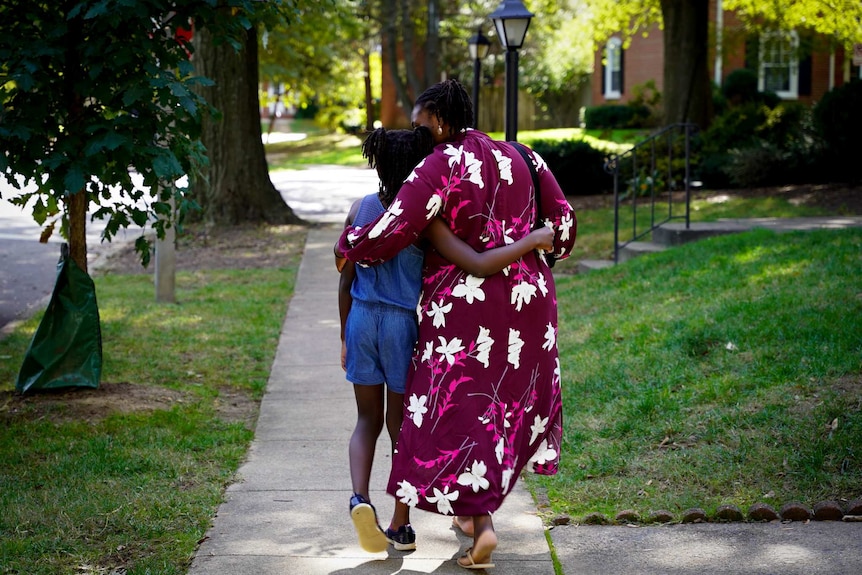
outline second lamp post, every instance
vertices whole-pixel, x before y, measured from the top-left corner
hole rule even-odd
[[[472,94],[474,117],[473,127],[477,129],[479,121],[479,97],[481,74],[481,61],[488,55],[490,48],[490,42],[482,33],[479,27],[476,34],[468,40],[470,56],[473,61],[473,89]]]

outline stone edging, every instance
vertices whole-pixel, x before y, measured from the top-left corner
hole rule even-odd
[[[661,510],[652,512],[644,518],[635,510],[625,510],[620,512],[612,519],[601,513],[596,512],[587,514],[578,523],[588,525],[620,525],[640,523],[649,524],[723,522],[738,522],[742,521],[765,522],[777,520],[786,521],[831,521],[862,522],[862,499],[855,499],[845,504],[835,501],[821,501],[812,508],[800,503],[787,503],[778,511],[764,503],[753,504],[745,515],[736,505],[720,505],[712,516],[708,516],[704,510],[699,508],[686,509],[678,518],[668,511]],[[568,514],[561,514],[549,520],[552,526],[567,525],[574,522]]]

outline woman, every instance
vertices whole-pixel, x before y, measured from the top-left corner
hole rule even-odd
[[[559,365],[556,344],[557,321],[556,298],[551,271],[540,254],[530,253],[501,272],[486,278],[471,276],[429,248],[425,257],[418,343],[405,396],[405,412],[387,492],[396,497],[396,513],[390,528],[398,529],[410,506],[456,517],[455,524],[473,535],[473,545],[457,562],[465,568],[488,568],[498,541],[490,515],[499,508],[524,466],[540,475],[557,473],[562,419]],[[471,127],[473,120],[472,105],[461,83],[451,80],[434,85],[417,98],[412,122],[430,129],[437,144],[432,154],[416,167],[384,214],[366,226],[344,230],[338,248],[349,260],[368,266],[388,260],[413,243],[438,215],[455,234],[479,252],[510,243],[529,234],[538,217],[555,229],[554,257],[564,259],[575,242],[575,216],[549,169],[538,155],[531,154],[540,182],[542,214],[537,215],[530,168],[510,143],[495,141]]]

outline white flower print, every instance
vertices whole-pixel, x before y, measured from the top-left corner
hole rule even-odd
[[[512,227],[506,228],[506,223],[504,219],[501,223],[501,226],[503,234],[504,243],[507,245],[514,243],[515,241],[510,234],[514,231]]]
[[[479,330],[479,334],[476,341],[477,347],[477,351],[476,360],[483,364],[485,368],[489,368],[489,354],[494,341],[490,336],[490,330],[480,325]]]
[[[500,151],[495,149],[492,152],[497,161],[500,179],[505,181],[511,186],[513,182],[512,171],[512,158],[505,155]]]
[[[433,194],[428,200],[425,207],[427,211],[426,214],[426,220],[430,220],[438,214],[442,205],[443,201],[441,196],[437,194]]]
[[[447,484],[442,492],[437,487],[433,488],[434,496],[426,496],[426,500],[430,503],[437,503],[437,508],[439,513],[445,515],[454,514],[450,502],[457,500],[459,495],[459,491],[449,492],[449,487]]]
[[[531,438],[529,444],[532,445],[540,434],[544,433],[549,419],[548,417],[542,418],[538,413],[535,417],[534,422],[531,426]]]
[[[536,164],[537,172],[547,168],[546,163],[542,157],[536,152],[532,149],[532,154],[535,160],[537,165]]]
[[[417,176],[417,170],[421,168],[424,164],[427,158],[423,158],[414,168],[412,172],[408,176],[405,180],[407,182],[411,182],[415,180]]]
[[[474,460],[473,465],[464,472],[460,474],[457,481],[461,486],[471,487],[474,493],[478,493],[479,489],[486,490],[490,487],[489,481],[484,477],[487,471],[487,467],[485,463]]]
[[[446,320],[445,316],[452,308],[452,303],[442,305],[432,301],[431,304],[431,311],[426,312],[428,316],[433,318],[433,326],[436,328],[445,327]]]
[[[558,356],[555,360],[555,365],[554,374],[556,382],[559,383],[561,378],[561,373],[559,357]]]
[[[508,468],[510,469],[505,469],[502,473],[502,481],[501,483],[503,494],[507,494],[510,488],[510,484],[514,473],[514,469]]]
[[[468,304],[473,304],[474,300],[483,301],[485,300],[485,293],[480,287],[486,279],[477,277],[471,275],[467,275],[466,280],[458,284],[452,291],[452,295],[455,297],[461,297],[465,298]]]
[[[461,158],[463,151],[463,146],[457,148],[451,145],[452,144],[448,144],[444,150],[444,154],[450,157],[448,161],[448,164],[450,168],[454,165],[461,163]]]
[[[477,159],[476,158],[474,153],[469,151],[464,153],[465,165],[467,172],[467,180],[476,185],[481,189],[484,188],[484,184],[481,171],[482,161]]]
[[[401,206],[401,201],[396,198],[374,227],[369,234],[369,238],[376,238],[388,227],[392,220],[403,213],[403,209]]]
[[[425,343],[425,347],[423,351],[423,354],[420,360],[423,363],[427,361],[431,358],[433,351],[433,344],[430,340]]]
[[[505,438],[501,436],[495,447],[495,453],[497,460],[498,464],[502,464],[504,452],[505,442]]]
[[[574,222],[572,214],[571,207],[570,206],[570,210],[562,219],[560,225],[560,240],[564,242],[569,239],[571,230],[574,226]]]
[[[447,342],[445,338],[441,336],[438,336],[438,340],[440,341],[440,345],[434,350],[443,356],[450,366],[454,364],[455,360],[454,355],[458,353],[464,349],[461,338],[454,337],[451,341]]]
[[[545,341],[541,348],[548,351],[552,350],[555,344],[556,336],[556,331],[554,327],[550,321],[546,326]]]
[[[543,273],[540,273],[538,277],[538,288],[541,292],[543,296],[547,296],[549,292],[547,286],[547,282]]]
[[[397,483],[401,487],[397,490],[396,495],[401,502],[411,507],[415,507],[418,503],[418,490],[411,484],[407,480]]]
[[[537,289],[536,286],[530,284],[524,281],[522,281],[512,289],[510,303],[516,305],[516,310],[521,311],[523,304],[529,304],[531,300],[536,294]]]
[[[354,244],[357,239],[361,234],[361,230],[362,230],[361,226],[354,226],[350,232],[348,232],[347,239],[350,244]]]
[[[557,452],[553,447],[549,446],[546,439],[544,439],[534,455],[530,458],[529,462],[531,470],[534,469],[536,464],[542,465],[557,458]]]
[[[511,328],[509,329],[508,352],[508,362],[517,369],[520,365],[520,353],[524,343],[520,336],[520,331]]]
[[[427,400],[427,395],[417,396],[415,393],[411,395],[407,409],[411,413],[410,417],[417,428],[421,428],[423,421],[423,415],[429,410],[426,406]]]

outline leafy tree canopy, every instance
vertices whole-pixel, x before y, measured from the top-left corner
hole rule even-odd
[[[6,148],[0,156],[0,174],[5,173],[20,191],[11,201],[29,208],[48,236],[58,221],[66,232],[68,224],[62,205],[82,191],[95,208],[93,217],[108,220],[102,237],[109,241],[122,227],[152,225],[160,235],[170,222],[169,200],[174,193],[182,211],[190,207],[183,201],[183,189],[173,187],[177,180],[196,171],[207,159],[198,139],[201,115],[213,110],[192,88],[208,80],[195,76],[190,60],[192,46],[178,31],[182,28],[210,28],[222,39],[238,46],[242,34],[262,12],[287,11],[294,5],[286,1],[219,0],[70,0],[60,3],[6,0],[0,6],[0,136]],[[145,262],[149,257],[149,244],[142,236],[136,245]],[[132,172],[140,174],[139,186],[132,180]]]
[[[818,0],[723,0],[723,9],[735,11],[749,27],[758,29],[767,28],[791,30],[799,28],[806,28],[833,37],[840,43],[847,44],[858,41],[862,36],[862,4],[857,0],[833,0],[829,2]],[[646,32],[651,25],[662,23],[661,0],[584,0],[587,6],[586,17],[590,20],[595,40],[600,43],[615,33],[622,32],[629,38],[634,34]]]

